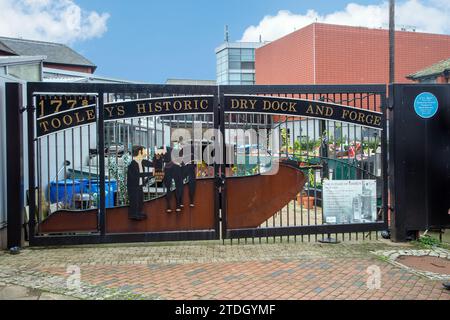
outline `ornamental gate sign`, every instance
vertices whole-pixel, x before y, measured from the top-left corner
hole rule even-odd
[[[305,100],[290,98],[251,96],[232,96],[225,96],[225,110],[229,112],[262,113],[275,114],[291,116],[299,116],[310,117],[328,120],[340,121],[378,129],[382,129],[382,113],[374,111],[351,107],[339,104]]]
[[[260,113],[312,117],[327,120],[341,121],[382,130],[382,113],[378,112],[341,105],[322,102],[274,97],[246,96],[225,96],[225,104],[224,108],[227,112]],[[38,137],[79,126],[85,125],[96,122],[95,96],[77,96],[63,95],[58,97],[50,95],[40,95],[38,103],[40,112],[36,125]],[[161,115],[173,115],[213,113],[213,96],[187,96],[185,97],[153,98],[141,100],[128,101],[120,103],[104,103],[104,117],[105,121]]]
[[[104,84],[29,83],[27,90],[28,112],[28,176],[29,240],[32,245],[250,238],[289,237],[317,237],[324,234],[347,234],[387,230],[387,221],[385,87],[376,85],[352,86],[187,86]],[[335,209],[341,204],[324,186],[327,180],[359,181],[345,213]],[[324,211],[330,204],[323,201],[333,201],[333,213]]]

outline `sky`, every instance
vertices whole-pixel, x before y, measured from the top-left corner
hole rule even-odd
[[[224,25],[229,25],[230,41],[258,41],[260,34],[263,41],[271,41],[316,21],[328,23],[356,25],[376,28],[388,26],[388,0],[301,0],[167,0],[161,1],[149,0],[0,0],[0,36],[6,36],[66,43],[99,66],[95,74],[122,79],[152,83],[163,83],[169,78],[198,79],[215,79],[215,49],[224,41]],[[450,34],[450,0],[397,0],[397,22],[399,26],[415,27],[417,31],[446,34]]]

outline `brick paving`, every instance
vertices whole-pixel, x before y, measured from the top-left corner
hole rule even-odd
[[[443,289],[441,283],[413,273],[373,254],[374,251],[400,249],[395,245],[383,241],[347,242],[336,245],[326,245],[315,243],[289,243],[225,245],[216,242],[194,243],[130,245],[62,248],[54,249],[27,249],[15,256],[0,252],[0,286],[18,285],[83,299],[241,299],[306,299],[369,299],[378,300],[429,299],[450,300],[450,292]],[[380,289],[368,287],[368,268],[380,268]],[[74,266],[80,270],[80,289],[69,287],[67,280],[72,276],[66,271]]]

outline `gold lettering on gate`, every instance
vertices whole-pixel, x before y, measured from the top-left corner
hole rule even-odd
[[[84,116],[83,118],[80,118],[79,112],[76,112],[75,115],[77,123],[77,124],[81,123],[85,121],[85,120]]]
[[[155,105],[155,112],[161,112],[162,110],[162,103],[160,102],[156,102]]]
[[[169,112],[170,111],[171,103],[172,102],[164,102],[163,104],[165,108],[166,112]]]
[[[137,113],[140,114],[145,114],[146,112],[146,104],[144,103],[140,104],[137,104]]]
[[[61,126],[61,121],[57,118],[55,118],[51,120],[51,124],[54,129],[59,129]]]
[[[73,118],[69,115],[65,115],[63,118],[63,122],[66,126],[70,126],[72,124],[73,120]]]
[[[316,108],[316,114],[318,115],[322,115],[323,117],[324,113],[324,108],[326,107],[317,105]]]
[[[124,106],[118,106],[117,108],[118,112],[118,116],[123,116],[125,115],[125,111]]]
[[[94,120],[95,118],[95,114],[94,110],[86,110],[87,120],[88,121]]]
[[[113,113],[114,109],[113,107],[105,107],[105,109],[108,113],[110,118],[111,116],[111,118],[113,117]]]
[[[200,108],[204,110],[207,110],[208,108],[208,100],[201,100],[200,103]]]
[[[182,109],[182,105],[180,101],[176,101],[173,103],[173,107],[175,111],[180,111]]]
[[[49,130],[49,125],[48,121],[41,121],[40,123],[40,127],[44,129],[44,133],[48,132]]]
[[[376,115],[374,122],[372,123],[376,126],[380,126],[381,124],[381,117],[377,116]]]

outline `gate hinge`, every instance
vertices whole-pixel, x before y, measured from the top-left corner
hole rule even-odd
[[[26,106],[21,108],[20,107],[19,111],[21,114],[25,112],[26,111],[34,111],[37,109],[33,106]]]

